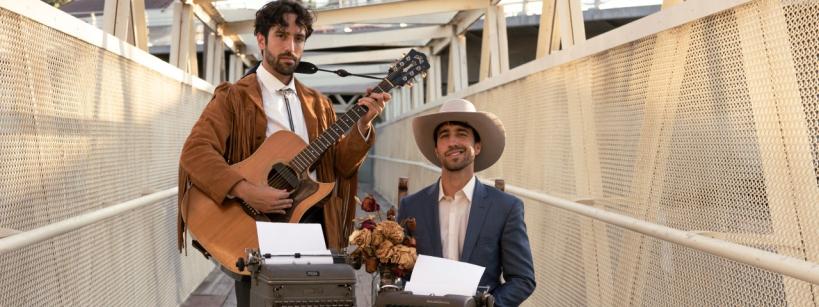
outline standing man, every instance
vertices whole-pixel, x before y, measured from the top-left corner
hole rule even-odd
[[[292,131],[308,143],[317,137],[336,120],[334,110],[329,99],[295,79],[293,74],[301,59],[305,42],[312,33],[313,14],[297,0],[283,0],[269,2],[257,11],[254,32],[263,58],[260,68],[233,84],[224,83],[216,88],[213,97],[194,126],[182,150],[180,161],[179,192],[180,205],[190,184],[194,185],[219,205],[227,197],[239,198],[258,211],[271,214],[281,214],[293,204],[289,192],[249,182],[228,166],[248,158],[271,134],[280,130]],[[311,170],[310,176],[322,182],[337,182],[336,188],[349,197],[343,201],[330,196],[306,213],[302,221],[321,223],[325,228],[328,241],[333,245],[341,235],[342,223],[339,211],[354,209],[351,204],[356,188],[356,173],[375,137],[371,123],[390,99],[390,94],[373,93],[357,102],[368,107],[370,111],[363,115],[351,131],[325,152]],[[237,304],[242,307],[249,304],[249,280],[238,280],[236,284]],[[183,217],[186,213],[180,209],[178,241],[180,249],[184,248],[185,225]]]
[[[531,252],[525,225],[523,204],[520,199],[479,182],[474,173],[488,168],[500,158],[505,144],[505,134],[502,122],[493,113],[477,112],[472,103],[461,98],[445,102],[437,113],[417,117],[413,121],[413,130],[417,146],[428,160],[441,168],[441,176],[438,182],[402,199],[399,209],[398,221],[414,217],[417,223],[415,234],[418,253],[470,263],[486,267],[479,285],[488,286],[495,299],[495,306],[519,306],[535,289],[535,280]],[[501,274],[505,282],[501,284]]]

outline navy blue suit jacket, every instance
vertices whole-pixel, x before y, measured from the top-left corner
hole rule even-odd
[[[496,306],[518,306],[534,291],[536,285],[530,246],[524,220],[524,210],[522,201],[511,195],[481,183],[477,179],[468,219],[467,232],[464,239],[461,261],[483,266],[485,270],[479,285],[490,287],[490,291],[496,299]],[[439,182],[436,183],[402,199],[399,206],[398,221],[412,217],[416,219],[417,225],[415,233],[418,254],[442,257],[442,248],[438,206]],[[505,283],[499,283],[502,273]]]

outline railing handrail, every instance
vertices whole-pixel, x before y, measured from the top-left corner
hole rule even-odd
[[[178,188],[174,187],[169,189],[154,193],[121,203],[100,209],[37,228],[16,234],[0,239],[0,254],[18,249],[74,230],[103,220],[118,215],[130,210],[153,204],[161,200],[174,195],[178,194]]]
[[[522,197],[539,201],[551,206],[556,207],[659,239],[677,244],[752,266],[781,274],[815,284],[819,284],[819,264],[812,262],[751,247],[719,239],[709,237],[692,232],[660,225],[643,220],[593,207],[557,197],[511,185],[507,182],[504,189],[510,193]],[[423,167],[432,171],[440,170],[435,167],[419,162],[392,158],[375,155],[369,155],[371,158]],[[480,178],[484,183],[492,185],[492,181]]]

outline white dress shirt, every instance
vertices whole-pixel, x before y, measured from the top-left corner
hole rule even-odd
[[[309,143],[309,137],[302,109],[301,103],[295,88],[295,78],[291,78],[290,84],[285,85],[262,66],[257,69],[257,79],[262,90],[263,107],[267,120],[266,137],[280,130],[290,131],[289,116],[283,95],[279,94],[279,90],[285,88],[291,89],[294,93],[287,97],[289,101],[295,131],[292,131],[299,136],[307,143]]]
[[[453,197],[449,197],[444,194],[442,183],[439,180],[439,216],[443,257],[454,260],[459,261],[463,250],[463,246],[468,224],[469,214],[476,180],[474,175],[462,189],[456,192]]]
[[[260,84],[262,95],[263,107],[267,120],[266,136],[268,137],[274,133],[281,130],[290,131],[290,117],[292,114],[292,120],[295,131],[291,131],[300,136],[305,143],[309,144],[309,136],[304,117],[300,100],[296,91],[295,82],[295,77],[291,78],[289,84],[285,85],[268,71],[261,64],[257,70],[257,79]],[[288,95],[290,107],[290,114],[288,114],[287,108],[284,97],[278,91],[287,87],[292,90],[292,94]],[[308,174],[311,179],[316,180],[316,171],[314,170]]]

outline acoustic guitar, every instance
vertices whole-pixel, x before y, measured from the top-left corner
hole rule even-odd
[[[310,168],[327,149],[349,131],[368,110],[365,106],[357,105],[339,117],[336,121],[308,145],[297,135],[289,131],[279,131],[269,136],[257,150],[248,158],[230,166],[250,182],[258,184],[266,184],[277,189],[292,190],[293,205],[283,214],[262,214],[238,198],[227,199],[221,204],[215,202],[194,185],[190,188],[187,196],[187,217],[186,222],[193,237],[219,264],[235,274],[248,275],[247,271],[239,272],[234,263],[239,258],[245,256],[245,248],[259,248],[255,223],[259,221],[298,223],[309,209],[318,203],[330,193],[336,183],[323,183],[313,181],[308,175]],[[417,75],[425,73],[429,66],[425,55],[413,49],[392,66],[387,76],[375,88],[372,92],[381,93],[408,84]]]

